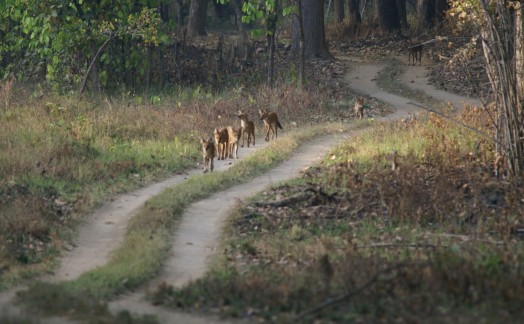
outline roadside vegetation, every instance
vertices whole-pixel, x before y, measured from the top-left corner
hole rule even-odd
[[[232,90],[216,93],[197,87],[158,96],[158,103],[143,103],[141,97],[128,95],[117,98],[90,98],[82,100],[64,95],[38,96],[28,87],[16,84],[3,98],[10,104],[0,110],[0,197],[0,276],[0,288],[9,286],[20,280],[51,269],[59,252],[72,237],[75,227],[84,216],[110,197],[195,166],[201,162],[199,138],[212,136],[213,128],[240,124],[236,115],[243,108],[257,124],[257,129],[261,128],[257,115],[257,107],[266,107],[276,110],[284,121],[287,130],[292,129],[291,122],[302,125],[309,119],[337,114],[352,118],[346,106],[332,107],[329,103],[334,93],[326,87],[313,89],[303,92],[285,86],[277,91],[254,88],[240,91]],[[350,105],[351,98],[344,98]]]
[[[301,178],[272,188],[239,206],[228,227],[221,251],[208,275],[182,289],[162,287],[152,296],[154,302],[191,311],[205,311],[233,317],[259,319],[275,322],[372,322],[387,319],[440,322],[445,321],[475,322],[479,320],[512,322],[522,316],[523,293],[518,283],[524,281],[524,270],[519,266],[524,260],[523,232],[524,228],[524,189],[514,182],[496,178],[493,169],[493,143],[432,114],[409,121],[380,125],[336,148],[320,163],[312,168]],[[481,123],[481,109],[466,107],[459,120],[489,133],[489,125]]]

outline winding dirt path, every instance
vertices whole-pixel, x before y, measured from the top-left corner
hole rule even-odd
[[[147,200],[169,188],[178,185],[194,175],[203,173],[201,168],[194,169],[175,175],[165,180],[126,194],[120,195],[114,200],[106,203],[94,213],[80,229],[74,242],[75,248],[63,254],[60,266],[51,277],[49,281],[56,281],[73,280],[77,278],[83,273],[101,266],[109,261],[110,253],[118,247],[123,241],[129,220],[143,207]],[[215,161],[215,172],[223,171],[234,165],[235,160],[226,160],[222,161]],[[265,146],[265,141],[253,147],[239,148],[239,156],[243,157]]]
[[[172,252],[159,276],[147,286],[154,287],[161,282],[180,287],[204,275],[218,245],[223,226],[232,209],[240,201],[260,191],[274,183],[297,177],[302,169],[308,166],[327,153],[330,147],[354,134],[342,134],[337,136],[325,136],[302,146],[298,152],[281,165],[248,183],[236,186],[215,194],[207,199],[195,203],[188,207],[172,239]],[[84,272],[100,266],[107,262],[111,252],[122,242],[128,221],[145,202],[165,189],[179,184],[189,177],[202,171],[192,170],[185,174],[180,174],[161,182],[119,197],[101,208],[80,228],[78,237],[75,241],[76,248],[64,254],[60,267],[51,278],[52,281],[73,280]],[[378,72],[383,68],[381,64],[364,62],[357,58],[343,57],[339,59],[353,63],[351,72],[345,76],[345,80],[351,88],[388,103],[397,108],[396,112],[378,120],[386,121],[404,118],[420,110],[413,100],[388,93],[378,88],[374,81]],[[157,316],[160,323],[187,323],[192,324],[224,322],[216,318],[180,313],[154,306],[144,300],[146,287],[134,293],[123,296],[109,305],[112,311],[128,310],[136,314],[152,314]],[[407,85],[420,89],[437,99],[451,101],[455,105],[460,105],[469,99],[447,93],[430,86],[425,78],[425,69],[421,67],[410,67],[402,79]],[[260,140],[254,148],[245,148],[240,150],[240,157],[245,156],[263,146]],[[231,166],[231,160],[216,162],[216,172],[224,170]],[[13,297],[7,293],[0,294],[0,311]]]

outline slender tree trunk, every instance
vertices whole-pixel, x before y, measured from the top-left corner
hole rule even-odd
[[[267,32],[268,50],[268,87],[271,88],[273,87],[274,75],[274,60],[275,46],[276,28],[278,16],[280,5],[279,0],[275,0],[275,8],[273,13],[269,13],[267,20],[267,27],[266,34]]]
[[[515,65],[517,88],[517,92],[520,110],[519,113],[522,117],[520,117],[524,120],[524,58],[524,4],[522,0],[519,7],[515,13]],[[524,136],[522,133],[521,136]]]
[[[302,89],[304,85],[305,79],[305,39],[303,26],[302,15],[302,0],[298,0],[298,12],[296,17],[294,18],[298,20],[299,32],[299,38],[300,36],[299,45],[299,60],[298,81],[298,85],[299,89]]]
[[[91,57],[96,58],[97,59],[93,59],[92,63],[91,74],[90,72],[92,85],[94,87],[95,91],[100,92],[101,90],[101,85],[99,77],[98,64],[98,57],[96,45],[93,39],[89,43],[90,53],[91,51]]]
[[[433,27],[435,20],[435,10],[436,0],[417,0],[417,27],[420,31],[426,28]]]
[[[375,4],[376,4],[377,17],[380,31],[385,34],[397,31],[401,28],[400,23],[396,1],[390,0],[376,0]]]
[[[145,94],[146,102],[149,102],[150,98],[150,88],[151,84],[152,68],[152,46],[148,46],[147,49],[147,62],[146,81],[146,92]]]
[[[81,88],[79,92],[79,97],[82,95],[85,90],[86,84],[87,84],[87,80],[95,65],[98,58],[102,52],[103,50],[111,40],[115,37],[114,35],[110,35],[106,40],[98,49],[98,50],[94,56],[87,70],[82,83]]]
[[[268,48],[268,75],[267,84],[269,88],[273,88],[274,74],[274,59],[275,39],[275,35],[273,34],[274,35],[269,35],[267,36]]]
[[[346,0],[334,0],[334,19],[336,23],[342,23],[345,17],[344,8],[344,1]]]
[[[315,58],[331,59],[332,57],[328,49],[325,36],[324,19],[324,0],[302,0],[302,16],[305,46],[305,58]],[[291,54],[295,56],[299,53],[300,39],[298,21],[295,18],[293,28]]]
[[[409,25],[407,20],[406,7],[406,0],[396,0],[396,2],[400,23],[402,30],[406,31],[409,29]]]
[[[211,3],[212,1],[215,16],[217,19],[222,20],[224,19],[224,14],[223,5],[215,0],[211,0]],[[230,1],[233,2],[234,2],[234,0]]]
[[[352,35],[356,34],[361,24],[362,20],[360,13],[359,5],[360,0],[348,0],[348,16],[351,33]]]
[[[165,85],[166,81],[167,71],[164,57],[163,53],[164,53],[163,47],[159,46],[156,49],[157,62],[159,71],[159,84],[162,89]]]
[[[239,31],[241,35],[242,41],[243,42],[245,46],[249,46],[249,40],[244,23],[242,21],[242,12],[237,0],[231,0],[230,4],[231,4],[235,13],[236,19],[238,26]]]
[[[436,0],[435,7],[435,19],[438,23],[444,20],[445,18],[445,14],[446,12],[450,7],[448,0]]]
[[[197,36],[195,35],[203,36],[207,35],[205,30],[205,26],[207,15],[208,0],[191,0],[190,7],[188,24],[187,35],[190,36]]]
[[[175,0],[175,8],[177,20],[177,27],[179,28],[183,26],[184,24],[185,14],[184,9],[183,0]]]

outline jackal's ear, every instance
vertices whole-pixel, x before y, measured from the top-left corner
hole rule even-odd
[[[200,138],[200,143],[204,143],[205,142],[204,138]]]

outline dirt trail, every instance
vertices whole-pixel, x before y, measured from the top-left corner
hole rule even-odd
[[[290,179],[299,175],[300,170],[311,164],[328,151],[328,149],[343,138],[347,138],[347,134],[343,136],[326,136],[305,145],[294,155],[281,165],[246,184],[240,185],[218,193],[204,200],[195,203],[188,207],[172,239],[172,254],[157,279],[153,280],[148,286],[153,287],[162,281],[179,288],[204,274],[218,245],[224,222],[231,210],[240,200],[244,199],[276,182]],[[200,169],[191,171],[186,174],[178,175],[164,181],[119,197],[100,208],[80,229],[75,248],[64,255],[61,266],[56,272],[51,280],[72,280],[84,272],[102,265],[108,260],[111,252],[122,242],[128,221],[145,202],[168,187],[175,186],[194,174],[201,173]],[[420,110],[413,104],[413,100],[390,94],[379,89],[374,80],[384,65],[373,63],[366,63],[357,58],[345,57],[340,59],[353,62],[351,72],[344,78],[353,89],[386,102],[397,108],[396,112],[378,120],[394,120],[407,117]],[[163,308],[154,306],[143,300],[145,291],[139,290],[109,304],[112,311],[127,310],[137,314],[155,314],[161,323],[179,322],[193,324],[222,322],[217,318],[203,317],[173,312]],[[426,84],[424,68],[410,66],[403,80],[406,84],[417,87],[438,99],[443,99],[458,104],[469,99],[447,94]],[[231,166],[231,160],[216,162],[216,171],[224,170]],[[240,155],[242,157],[262,147],[260,141],[254,149],[241,148]],[[10,298],[0,294],[0,310]],[[411,83],[411,78],[417,82]]]
[[[110,253],[121,244],[125,235],[128,222],[148,200],[166,189],[177,185],[194,175],[202,173],[202,168],[197,168],[171,177],[165,180],[126,194],[120,195],[114,200],[106,203],[91,216],[86,223],[81,226],[75,240],[75,247],[61,256],[61,265],[48,280],[53,281],[75,280],[83,273],[101,266],[109,261]],[[234,164],[234,160],[226,160],[224,161],[215,161],[215,172],[226,170]],[[253,147],[239,148],[239,156],[243,157],[265,146],[265,141]]]
[[[413,89],[422,91],[440,101],[451,103],[455,109],[462,109],[465,103],[476,105],[481,105],[481,101],[476,98],[462,96],[442,90],[438,89],[430,83],[427,70],[427,66],[421,65],[416,66],[409,66],[408,73],[401,74],[401,81],[405,84]],[[401,61],[407,64],[405,57],[396,57]]]
[[[301,170],[312,164],[328,152],[329,148],[338,142],[343,138],[347,138],[347,134],[336,136],[325,136],[303,146],[289,159],[277,167],[245,184],[239,185],[217,193],[208,198],[195,203],[189,206],[182,216],[182,221],[173,235],[172,248],[172,255],[167,261],[159,277],[153,281],[152,286],[162,282],[178,287],[183,286],[195,279],[202,277],[205,273],[218,245],[223,226],[232,209],[240,201],[266,188],[274,183],[291,179],[298,176]],[[160,323],[175,322],[185,322],[186,315],[173,312],[156,311],[160,308],[144,305],[143,298],[145,293],[140,291],[110,304],[110,309],[115,312],[122,310],[131,310],[136,314],[143,314],[151,312],[158,316]],[[193,318],[194,323],[209,323],[211,319],[205,318],[203,322],[198,322],[198,318]]]

